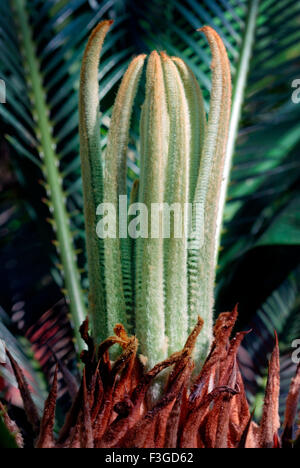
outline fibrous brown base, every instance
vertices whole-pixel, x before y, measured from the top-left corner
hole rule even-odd
[[[137,356],[138,344],[135,337],[129,337],[121,325],[115,326],[115,335],[96,347],[88,332],[88,321],[83,324],[81,333],[89,349],[82,354],[84,368],[81,386],[57,440],[53,436],[57,391],[57,368],[50,394],[46,402],[43,417],[40,421],[21,370],[13,358],[9,355],[22,395],[27,416],[37,436],[35,444],[37,448],[260,448],[292,447],[293,430],[300,391],[300,366],[292,384],[288,399],[283,434],[279,439],[280,422],[278,413],[280,382],[279,350],[277,339],[270,363],[269,376],[262,419],[259,425],[252,421],[241,374],[237,362],[237,352],[246,333],[238,333],[231,341],[230,339],[237,317],[237,308],[233,312],[221,314],[215,325],[214,340],[211,351],[198,377],[193,379],[194,362],[192,356],[194,346],[203,324],[200,318],[184,349],[158,364],[150,372],[145,372],[140,360]],[[164,370],[170,368],[169,376],[160,400],[154,404],[149,403],[148,392],[156,377]],[[115,344],[121,345],[123,352],[113,365],[109,358],[109,348]],[[15,427],[11,421],[6,413],[6,426]]]

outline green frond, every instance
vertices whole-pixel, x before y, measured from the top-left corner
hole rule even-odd
[[[108,20],[99,24],[92,34],[86,48],[81,71],[80,96],[79,106],[80,118],[79,128],[80,132],[80,147],[83,187],[87,253],[89,269],[89,310],[93,321],[94,333],[97,340],[103,340],[107,334],[107,325],[105,315],[104,279],[101,264],[103,260],[103,246],[101,241],[97,236],[97,221],[96,216],[98,207],[103,201],[103,165],[100,138],[100,123],[99,94],[98,73],[101,51],[104,39],[112,23]]]
[[[217,229],[216,225],[221,193],[224,166],[226,162],[226,147],[231,107],[231,81],[230,68],[225,49],[219,37],[210,27],[204,27],[203,31],[207,37],[212,53],[212,89],[209,114],[204,143],[200,164],[194,202],[197,207],[195,216],[196,238],[191,240],[192,250],[190,257],[190,289],[189,293],[190,303],[190,328],[199,314],[204,320],[204,339],[201,344],[202,350],[198,351],[201,357],[205,356],[210,345],[211,338],[213,306],[214,302],[213,294],[216,263],[216,253],[218,246]]]
[[[199,312],[210,330],[213,299],[212,287],[216,264],[199,269],[205,258],[218,255],[220,235],[223,223],[217,285],[217,312],[227,290],[235,291],[235,280],[246,257],[261,249],[293,249],[299,242],[298,208],[300,171],[299,158],[299,107],[292,102],[292,82],[299,73],[299,2],[292,0],[203,0],[174,0],[166,5],[160,0],[148,2],[109,0],[90,2],[83,0],[14,0],[0,4],[0,76],[7,84],[7,105],[0,105],[1,127],[12,151],[15,170],[28,198],[26,202],[29,212],[40,225],[44,225],[44,202],[30,198],[30,187],[43,178],[48,208],[52,211],[50,221],[56,230],[54,245],[60,252],[49,251],[53,264],[52,274],[74,304],[75,322],[79,324],[84,314],[82,289],[96,292],[95,316],[105,318],[108,295],[111,319],[99,319],[96,334],[102,339],[111,331],[114,321],[128,321],[129,331],[134,329],[133,309],[136,294],[139,298],[140,317],[137,322],[138,331],[146,336],[146,328],[158,330],[163,349],[151,344],[155,361],[166,354],[165,332],[178,338],[172,321],[182,320],[181,333],[186,327],[186,302],[191,310],[188,326],[192,328]],[[185,260],[185,248],[172,239],[163,245],[145,240],[114,240],[112,248],[98,241],[94,257],[96,281],[87,278],[87,260],[84,247],[86,238],[84,220],[83,184],[79,152],[78,109],[80,66],[88,36],[100,20],[115,19],[102,50],[101,67],[94,70],[94,82],[100,82],[91,107],[95,112],[101,98],[102,122],[95,122],[94,135],[98,153],[108,154],[107,162],[112,164],[106,182],[107,201],[134,188],[134,200],[151,203],[144,184],[157,165],[165,177],[170,160],[179,167],[176,172],[186,176],[185,167],[175,144],[169,148],[161,140],[162,160],[155,159],[153,144],[151,152],[153,159],[148,168],[144,165],[147,130],[157,131],[157,122],[149,122],[145,117],[153,99],[148,96],[142,112],[141,141],[137,135],[142,95],[138,89],[131,110],[136,117],[124,135],[111,136],[113,102],[132,55],[156,49],[181,59],[172,59],[178,73],[177,88],[181,90],[193,118],[180,117],[169,122],[168,106],[176,108],[177,102],[165,102],[163,131],[166,137],[169,126],[180,128],[179,120],[190,128],[191,139],[186,148],[190,155],[189,201],[200,201],[199,223],[204,227],[203,241],[209,237],[206,250],[190,249]],[[221,35],[229,55],[231,72],[234,78],[232,116],[229,128],[229,142],[224,168],[214,166],[212,156],[222,160],[222,147],[203,148],[205,131],[213,139],[222,137],[211,122],[225,110],[209,103],[212,88],[210,73],[211,53],[206,41],[196,30],[206,23]],[[164,249],[163,274],[142,270],[143,255],[158,257]],[[98,163],[97,185],[93,180],[96,196],[93,204],[95,228],[97,202],[103,199],[105,190],[100,183],[104,159]],[[180,295],[182,302],[171,292],[180,284],[178,272],[188,269],[188,295]],[[117,267],[116,282],[104,277],[104,257]],[[180,187],[171,181],[175,188],[167,194],[170,201],[181,198]],[[149,290],[141,282],[150,277],[155,295],[145,303]],[[21,22],[11,5],[26,6],[27,16],[21,15]],[[25,41],[20,26],[26,22],[30,41]],[[161,305],[161,314],[151,315],[155,303]],[[244,282],[255,288],[255,278],[246,276]],[[156,185],[152,184],[153,190],[163,190],[163,179]],[[210,233],[216,218],[218,227],[214,236]],[[112,149],[111,140],[117,138],[120,146]],[[61,264],[69,284],[65,290]],[[277,282],[280,274],[267,269]],[[132,285],[132,271],[140,279]],[[25,45],[26,59],[21,54],[21,43]],[[202,183],[197,184],[199,163]],[[118,117],[129,115],[119,109]],[[153,336],[149,333],[145,339],[150,343]],[[203,310],[199,305],[200,295],[203,299]],[[168,349],[180,347],[174,342]],[[222,173],[221,187],[217,174]],[[165,268],[171,272],[166,280]],[[32,69],[38,81],[32,80]],[[211,116],[206,126],[206,113]],[[165,201],[165,194],[156,200]],[[212,186],[219,188],[213,194]],[[176,85],[169,82],[169,89]]]
[[[167,165],[166,169],[165,190],[164,200],[168,205],[170,211],[170,235],[164,240],[165,260],[164,282],[165,286],[165,315],[166,331],[169,341],[169,354],[173,353],[184,346],[188,331],[188,286],[187,265],[188,245],[187,226],[183,217],[185,210],[185,204],[189,203],[190,187],[189,183],[190,179],[191,127],[188,103],[182,79],[176,66],[170,58],[162,53],[162,60],[165,83],[165,88],[170,127],[169,132],[170,136]],[[166,212],[163,219],[167,221]],[[179,220],[178,215],[179,208]]]
[[[117,235],[116,239],[106,238],[104,242],[105,280],[106,285],[108,329],[109,333],[113,332],[115,324],[121,322],[128,328],[128,320],[132,314],[133,300],[131,269],[130,242],[128,236],[126,223],[127,219],[127,153],[130,125],[133,105],[146,56],[142,55],[133,60],[124,76],[118,92],[113,110],[105,155],[104,183],[103,202],[112,204],[115,208],[117,215],[123,216],[116,225]],[[125,208],[120,206],[120,196],[125,200]],[[126,308],[128,313],[126,317]]]
[[[280,410],[281,417],[284,416],[285,405],[291,379],[294,375],[298,364],[292,360],[292,356],[296,349],[293,345],[299,337],[300,328],[299,311],[300,290],[299,289],[299,266],[273,291],[267,299],[256,312],[248,324],[248,328],[253,330],[245,339],[244,349],[248,354],[249,358],[247,363],[243,361],[244,352],[240,354],[242,372],[249,377],[246,380],[249,391],[249,396],[255,405],[254,396],[262,392],[261,384],[263,379],[267,373],[267,356],[271,353],[274,341],[274,328],[278,334],[281,356],[281,387]],[[258,417],[260,412],[261,408],[258,406],[256,410]],[[250,376],[253,376],[253,380],[248,380]]]
[[[35,46],[32,40],[32,32],[30,28],[26,8],[23,0],[15,0],[14,5],[17,16],[16,20],[23,39],[23,57],[24,63],[28,67],[27,78],[28,85],[30,85],[32,90],[32,101],[36,114],[33,114],[36,121],[36,130],[39,137],[41,146],[40,153],[44,163],[43,170],[49,189],[48,196],[50,200],[50,206],[53,213],[53,226],[57,236],[59,253],[61,257],[64,268],[65,279],[70,305],[75,332],[79,349],[82,349],[82,343],[77,331],[85,316],[85,308],[80,285],[79,276],[76,265],[75,253],[72,246],[72,237],[65,208],[65,200],[58,165],[58,160],[55,150],[56,146],[53,136],[45,94],[42,77],[40,71],[40,66],[35,51]]]
[[[147,365],[151,366],[160,360],[165,358],[167,354],[167,345],[165,335],[164,309],[165,305],[163,267],[164,260],[163,241],[162,237],[151,238],[151,220],[143,237],[137,239],[136,249],[136,331],[142,344],[141,352],[150,359]],[[157,52],[152,52],[147,65],[146,96],[142,109],[141,124],[141,148],[142,170],[139,191],[139,202],[144,204],[148,210],[147,216],[151,209],[151,203],[163,203],[165,176],[168,152],[168,121],[167,104],[165,100],[165,85],[161,60]]]

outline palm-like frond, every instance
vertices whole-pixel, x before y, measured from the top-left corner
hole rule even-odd
[[[250,243],[249,226],[257,225],[255,216],[251,216],[247,202],[264,198],[264,205],[274,205],[273,210],[263,214],[264,229],[271,223],[281,207],[275,201],[294,186],[300,172],[299,163],[296,159],[299,141],[299,107],[292,102],[292,82],[299,72],[297,42],[299,35],[300,8],[298,2],[283,0],[279,2],[271,0],[253,1],[218,1],[174,0],[162,11],[160,1],[155,0],[145,8],[141,6],[138,10],[140,26],[147,38],[149,46],[167,50],[168,54],[182,55],[193,70],[201,83],[206,97],[209,91],[209,70],[210,56],[204,41],[195,30],[205,24],[210,24],[220,33],[227,48],[231,62],[234,85],[233,108],[228,153],[234,157],[225,220],[226,235],[222,236],[226,253],[221,258],[222,267],[232,260],[235,250],[239,255],[242,248],[251,246],[257,241],[257,237]],[[287,204],[295,192],[290,193],[290,197],[283,199],[283,205]],[[161,27],[167,20],[168,28]],[[224,177],[228,177],[229,166]],[[241,235],[242,228],[247,235]],[[238,237],[239,245],[235,244]],[[279,187],[277,178],[281,181]]]
[[[69,234],[69,241],[59,246],[60,256],[67,250],[72,255],[72,267],[61,260],[55,251],[49,248],[53,264],[52,273],[59,285],[63,288],[62,262],[64,272],[70,272],[77,263],[81,271],[81,286],[77,276],[71,284],[71,306],[76,323],[81,316],[78,310],[83,310],[81,288],[88,288],[84,247],[83,205],[81,189],[78,124],[78,89],[81,58],[87,38],[92,28],[103,18],[115,19],[115,24],[105,43],[99,78],[101,86],[102,140],[104,147],[116,89],[132,55],[155,48],[166,50],[168,54],[182,57],[195,73],[202,87],[207,103],[210,90],[210,54],[204,39],[196,30],[205,24],[213,26],[223,38],[229,54],[234,81],[234,94],[229,151],[233,164],[226,210],[218,286],[220,304],[224,302],[224,291],[232,291],[236,285],[235,279],[246,253],[258,246],[299,244],[299,220],[295,215],[299,202],[299,107],[291,102],[291,84],[299,71],[297,45],[299,38],[300,5],[294,0],[181,0],[141,2],[137,0],[69,0],[13,0],[0,4],[0,77],[7,83],[7,105],[0,105],[1,127],[14,152],[15,170],[27,199],[27,206],[45,234],[45,245],[49,244],[49,229],[44,230],[45,207],[40,202],[41,197],[53,212],[53,201],[38,188],[38,180],[42,178],[46,191],[50,189],[66,208],[60,218],[55,208],[52,219],[61,219]],[[24,59],[23,39],[18,39],[20,28],[15,10],[16,5],[27,10],[28,18],[28,31],[33,41],[32,49],[41,81],[41,93],[53,147],[45,171],[45,161],[40,156],[43,151],[35,97],[31,89],[32,76],[28,80],[28,49]],[[133,127],[129,149],[128,187],[139,174],[137,127]],[[52,166],[55,176],[49,186]],[[229,171],[229,165],[224,175],[226,183]],[[279,279],[275,277],[273,287],[278,286]],[[246,276],[244,281],[249,283],[253,279]],[[60,186],[55,178],[61,178]]]
[[[129,32],[124,26],[126,18],[118,1],[102,2],[101,6],[81,1],[33,1],[2,2],[0,31],[1,35],[1,76],[7,84],[7,105],[0,108],[2,130],[11,147],[10,156],[14,153],[14,169],[21,187],[20,198],[26,196],[25,203],[17,203],[17,214],[9,216],[9,209],[16,211],[16,206],[3,206],[3,232],[9,231],[9,247],[2,251],[3,259],[2,265],[6,265],[9,257],[22,259],[23,269],[30,267],[30,273],[36,272],[38,276],[28,275],[18,267],[10,271],[2,267],[2,274],[8,284],[2,286],[6,296],[11,295],[8,305],[12,310],[12,325],[31,340],[35,352],[49,381],[54,364],[54,354],[65,366],[74,351],[64,313],[62,318],[50,309],[59,298],[57,290],[41,270],[41,266],[48,268],[61,288],[65,288],[63,275],[70,273],[73,278],[64,292],[70,299],[74,325],[77,330],[82,318],[83,304],[81,288],[77,276],[74,260],[75,254],[80,265],[85,267],[85,256],[80,250],[84,247],[80,164],[79,160],[78,113],[78,88],[81,58],[88,35],[103,15],[118,16],[115,29],[107,43],[103,69],[99,77],[103,85],[101,98],[114,93],[114,87],[123,74],[133,51],[132,46],[120,51],[117,47]],[[34,227],[34,223],[51,257],[52,268],[39,244],[34,244],[30,232]],[[63,225],[64,241],[57,242]],[[82,286],[87,287],[84,270],[82,271]],[[55,229],[49,233],[46,217]],[[24,207],[28,209],[33,222],[29,220]],[[61,331],[52,336],[58,325]],[[108,99],[107,111],[111,106],[111,99]],[[25,238],[30,238],[30,245],[24,242]],[[13,278],[22,278],[22,282],[16,282]],[[51,239],[58,251],[51,247]],[[4,172],[8,176],[9,172],[3,166]],[[51,312],[46,314],[42,315],[48,308]],[[30,228],[24,230],[25,222]],[[3,145],[2,158],[6,151]],[[25,277],[30,284],[25,286]],[[33,257],[29,262],[28,253]],[[36,251],[36,258],[31,253]],[[106,131],[104,127],[104,144]],[[55,208],[53,197],[57,203]],[[51,295],[52,302],[48,302]]]
[[[292,82],[299,72],[297,44],[299,33],[300,8],[298,2],[265,0],[259,1],[214,1],[177,0],[169,2],[164,14],[161,10],[161,2],[155,1],[145,9],[140,8],[140,26],[147,34],[149,46],[166,49],[168,53],[183,56],[197,76],[207,98],[209,91],[209,55],[203,40],[195,30],[205,23],[211,24],[222,36],[230,56],[234,83],[233,106],[228,152],[233,159],[225,213],[217,291],[219,298],[217,309],[222,310],[240,299],[236,278],[243,273],[246,295],[250,285],[254,286],[255,280],[243,265],[247,253],[258,246],[299,245],[299,180],[300,176],[299,151],[299,125],[300,107],[292,102]],[[285,272],[274,271],[273,285],[267,285],[268,295],[284,278]],[[294,250],[292,262],[287,259],[284,271],[295,266],[300,261],[299,250]],[[265,275],[271,276],[268,267],[264,266]],[[228,166],[224,174],[225,182],[228,177]],[[168,29],[161,26],[167,21]]]
[[[256,245],[289,244],[299,244],[291,234],[298,224],[296,204],[300,167],[297,155],[299,151],[299,107],[292,102],[292,81],[299,71],[297,45],[298,32],[297,27],[300,17],[300,8],[297,2],[281,1],[283,2],[261,2],[253,49],[253,56],[250,63],[249,77],[244,101],[240,133],[237,143],[234,165],[231,176],[232,181],[229,191],[229,200],[225,225],[227,231],[222,241],[226,249],[222,260],[222,266],[226,266],[227,258],[231,261],[243,252]],[[275,236],[268,236],[267,232],[276,219],[277,227],[285,225],[284,234],[275,240]],[[294,205],[289,227],[280,215],[285,213],[290,203]]]
[[[281,415],[283,416],[286,398],[289,390],[290,382],[297,368],[297,362],[293,362],[292,356],[295,351],[292,344],[300,337],[299,309],[300,299],[300,271],[298,267],[272,294],[267,300],[259,309],[248,324],[247,328],[253,331],[246,338],[239,355],[242,371],[245,378],[247,390],[251,400],[257,407],[258,414],[261,409],[261,405],[260,397],[263,393],[267,375],[268,357],[271,353],[274,345],[274,331],[276,330],[279,338],[281,355],[281,397],[280,401],[281,409]]]
[[[11,10],[7,4],[2,6],[3,12],[2,19],[7,23],[0,29],[3,36],[3,57],[1,73],[7,84],[7,106],[1,106],[0,112],[6,125],[4,130],[8,135],[8,139],[19,155],[29,159],[37,165],[36,178],[44,178],[46,192],[44,199],[50,210],[50,220],[56,235],[55,243],[60,261],[55,261],[63,271],[75,329],[78,328],[84,317],[84,303],[76,269],[75,256],[81,254],[83,226],[80,167],[78,149],[78,89],[80,61],[87,35],[103,15],[113,14],[114,3],[117,7],[119,2],[104,2],[101,8],[96,12],[84,1],[62,2],[46,2],[32,1],[26,2],[17,0],[11,4],[15,10]],[[102,98],[111,93],[115,84],[125,71],[132,48],[127,48],[106,59],[100,76],[102,83]],[[111,50],[127,31],[121,31],[125,16],[120,16],[117,21],[115,34],[111,35],[106,47]],[[10,63],[12,55],[11,49],[16,51],[17,68]],[[24,39],[23,47],[16,41],[19,31]],[[22,175],[27,183],[33,180],[21,169]],[[41,15],[36,15],[34,11],[39,11],[42,5]],[[78,248],[72,246],[74,238]],[[40,209],[35,199],[35,208]],[[79,34],[74,35],[74,31],[80,30]],[[79,260],[84,265],[84,257]]]
[[[99,74],[102,118],[102,143],[105,148],[111,112],[116,90],[132,55],[156,48],[183,58],[195,73],[203,90],[207,109],[210,90],[210,54],[204,38],[195,30],[205,24],[213,26],[223,38],[229,54],[234,82],[233,110],[228,151],[232,167],[225,214],[217,293],[219,298],[217,310],[230,306],[241,296],[241,326],[253,328],[254,332],[247,338],[241,361],[250,394],[258,393],[264,382],[266,363],[261,357],[271,351],[274,343],[273,328],[279,332],[282,350],[282,402],[295,367],[291,365],[291,342],[299,336],[299,270],[285,279],[300,261],[299,245],[300,107],[291,102],[292,82],[299,75],[300,3],[294,0],[154,0],[150,2],[135,0],[12,0],[0,3],[0,78],[6,80],[7,105],[0,104],[1,144],[4,139],[9,143],[15,173],[18,179],[18,194],[23,203],[11,203],[11,190],[5,192],[9,201],[0,199],[1,278],[6,278],[1,287],[1,303],[10,293],[13,323],[2,311],[0,315],[0,339],[4,338],[10,350],[31,378],[36,391],[38,407],[42,406],[44,394],[39,391],[38,377],[16,339],[7,330],[12,327],[27,335],[38,352],[46,375],[53,373],[53,352],[63,359],[74,355],[70,345],[70,331],[63,315],[62,340],[52,342],[57,323],[62,323],[51,307],[61,298],[45,270],[49,270],[64,294],[69,297],[75,327],[84,315],[86,296],[81,289],[88,289],[86,266],[78,125],[78,91],[81,59],[89,33],[100,20],[109,18],[116,20],[104,46]],[[128,188],[139,175],[139,130],[136,124],[132,129],[128,155]],[[247,320],[245,304],[254,289],[256,294],[255,308],[264,303],[252,320]],[[34,285],[24,298],[20,277]],[[23,268],[10,268],[10,261],[17,256],[23,260]],[[11,173],[1,166],[1,187]],[[224,197],[230,169],[228,164],[224,174]],[[32,270],[30,275],[26,272],[33,250]],[[1,148],[1,164],[6,151],[6,143]],[[47,331],[45,340],[39,340],[42,329]],[[46,217],[55,229],[49,233]],[[140,100],[138,96],[135,114],[139,114]],[[25,315],[19,307],[21,301],[25,302]],[[46,304],[44,296],[51,297],[52,303]],[[11,374],[5,370],[6,379],[11,379]],[[253,372],[259,375],[259,380],[253,378]],[[274,253],[280,252],[275,262]]]
[[[7,165],[2,164],[2,168],[7,176],[1,181],[5,185],[6,195],[0,195],[0,252],[1,274],[0,290],[1,304],[10,314],[5,314],[0,305],[0,332],[1,338],[27,375],[37,399],[38,407],[43,408],[44,392],[39,389],[46,389],[45,381],[41,386],[41,372],[37,375],[35,369],[41,369],[49,382],[56,366],[56,358],[76,374],[76,364],[72,330],[68,318],[68,310],[63,300],[54,307],[53,302],[61,297],[60,291],[50,275],[51,264],[40,238],[40,232],[36,232],[36,226],[26,212],[26,205],[21,199],[20,186],[16,183],[16,179],[12,176]],[[19,393],[10,369],[6,366],[1,366],[3,363],[0,358],[0,391],[1,397],[7,395],[14,405],[20,403]],[[64,381],[64,386],[60,385],[59,393],[62,397],[66,392],[67,388]],[[1,380],[5,376],[5,384]]]

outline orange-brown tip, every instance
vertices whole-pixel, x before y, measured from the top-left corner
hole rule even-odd
[[[159,56],[158,52],[155,50],[151,52],[150,57],[151,58],[155,58],[156,60]]]
[[[278,335],[276,330],[274,330],[275,338],[276,347],[280,346],[279,345],[279,342]]]
[[[162,59],[165,61],[169,60],[169,56],[165,53],[167,52],[162,51],[160,54]]]
[[[91,34],[91,38],[95,36],[100,30],[106,26],[110,27],[114,22],[113,20],[105,20],[101,22],[93,29],[93,30]]]
[[[206,25],[202,27],[197,29],[198,32],[212,31],[215,32],[213,28],[207,25]]]

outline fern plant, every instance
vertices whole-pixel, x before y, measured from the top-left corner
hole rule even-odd
[[[195,207],[192,217],[197,238],[190,240],[190,249],[187,237],[176,238],[174,232],[169,239],[164,239],[158,227],[158,234],[153,239],[150,225],[145,236],[140,235],[135,244],[133,252],[125,231],[121,240],[118,222],[116,227],[117,235],[114,240],[107,236],[102,243],[97,237],[97,211],[102,203],[111,203],[117,213],[121,210],[119,198],[126,196],[126,160],[128,137],[133,104],[145,59],[144,55],[139,56],[132,62],[123,79],[116,99],[102,168],[98,112],[98,58],[109,23],[103,23],[92,35],[84,56],[81,76],[80,111],[81,152],[84,188],[90,287],[90,310],[95,338],[98,343],[112,332],[116,323],[123,323],[127,330],[130,323],[134,323],[142,351],[151,366],[182,347],[200,315],[204,318],[205,329],[198,353],[199,360],[206,357],[212,338],[214,276],[218,246],[216,224],[225,156],[230,111],[231,85],[229,64],[222,41],[211,28],[204,28],[213,53],[213,76],[211,105],[207,123],[201,90],[191,70],[179,59],[153,53],[149,59],[146,75],[146,96],[141,115],[141,174],[137,199],[146,206],[150,215],[154,203],[172,205],[177,202],[182,209],[190,201]],[[136,277],[132,278],[133,262]]]
[[[253,316],[246,327],[253,332],[247,336],[240,350],[239,356],[242,373],[245,375],[245,385],[248,392],[249,398],[256,410],[257,415],[260,416],[263,405],[263,395],[264,395],[267,371],[267,356],[272,352],[274,327],[277,331],[280,345],[281,361],[281,379],[280,412],[282,418],[285,410],[285,403],[288,392],[289,383],[297,368],[297,363],[291,358],[297,349],[290,344],[294,345],[298,342],[299,332],[298,311],[299,303],[299,269],[295,269],[290,275],[272,294]],[[259,341],[256,337],[260,337]]]
[[[73,297],[82,296],[81,289],[87,289],[85,255],[79,252],[84,244],[84,231],[80,168],[77,106],[80,59],[87,34],[104,14],[117,19],[104,48],[103,67],[100,71],[102,108],[104,114],[102,129],[102,145],[106,146],[106,132],[115,86],[125,71],[131,54],[139,49],[162,48],[172,55],[183,56],[203,87],[206,109],[210,86],[208,75],[209,54],[202,39],[195,29],[206,23],[210,24],[222,35],[229,53],[234,80],[233,103],[234,112],[230,127],[230,140],[237,143],[226,209],[217,291],[219,310],[239,300],[242,310],[247,307],[242,295],[234,292],[241,289],[235,277],[240,277],[238,270],[246,254],[257,246],[261,236],[277,217],[277,232],[281,225],[281,210],[291,202],[292,210],[291,224],[285,224],[292,230],[296,220],[293,199],[296,194],[299,165],[297,159],[297,127],[299,108],[290,101],[292,79],[297,75],[297,19],[299,15],[299,5],[292,1],[234,2],[219,5],[215,2],[206,2],[203,7],[193,0],[171,1],[167,9],[161,9],[158,0],[141,9],[140,3],[130,0],[123,2],[100,2],[70,1],[67,8],[63,0],[54,7],[44,5],[41,16],[34,13],[42,3],[37,0],[23,1],[23,9],[29,13],[27,28],[34,41],[35,54],[39,69],[43,72],[43,91],[47,106],[51,113],[50,130],[57,145],[56,157],[60,162],[60,171],[63,178],[63,191],[71,234],[76,246],[72,253],[79,257],[82,287],[77,283]],[[47,216],[41,209],[38,198],[32,189],[44,176],[40,174],[39,143],[40,130],[31,115],[30,92],[30,77],[27,81],[24,66],[27,61],[26,56],[22,59],[17,37],[20,33],[16,16],[11,10],[13,2],[2,4],[1,45],[1,73],[7,84],[7,105],[0,107],[3,129],[14,149],[15,167],[22,185],[26,184],[26,207],[30,206],[30,215],[34,211],[40,227]],[[130,187],[139,170],[136,163],[138,155],[135,149],[137,140],[135,127],[130,136],[130,157],[127,183]],[[51,248],[52,274],[65,295],[70,296],[64,282],[61,258]],[[288,233],[276,240],[283,246],[291,237]],[[233,145],[229,144],[227,173],[233,155]],[[265,236],[263,245],[274,245],[274,240]],[[239,140],[234,137],[239,122],[241,128]],[[169,25],[170,35],[161,25],[166,21]],[[256,158],[252,157],[256,140],[263,142],[255,148]],[[26,158],[35,163],[36,169],[26,163]],[[41,197],[49,205],[46,192]],[[286,21],[281,23],[280,19],[283,12]],[[222,190],[223,195],[227,183],[225,179]],[[82,34],[73,34],[77,27]],[[278,152],[273,154],[273,142]],[[46,173],[45,188],[49,186]],[[74,317],[73,322],[79,323],[80,319]],[[242,275],[248,274],[246,265]],[[259,126],[253,117],[258,116]],[[263,99],[265,91],[269,99]],[[277,119],[272,118],[276,111]],[[72,310],[76,314],[75,304]],[[46,245],[49,252],[49,241]]]
[[[267,67],[274,55],[277,66],[288,51],[290,62],[284,73],[286,79],[296,70],[294,53],[297,29],[289,42],[282,41],[284,32],[276,32],[276,47],[270,41],[270,32],[287,5],[270,1],[226,2],[226,8],[214,1],[205,3],[205,8],[194,0],[172,1],[164,11],[171,33],[162,34],[154,9],[161,4],[155,0],[140,11],[138,1],[89,3],[83,1],[59,2],[52,8],[45,4],[40,17],[34,13],[42,2],[14,0],[12,4],[16,11],[13,19],[8,5],[1,6],[4,13],[1,30],[7,40],[10,36],[8,24],[14,29],[16,18],[24,38],[23,60],[16,54],[14,78],[17,90],[26,89],[22,66],[31,63],[26,82],[33,83],[32,104],[28,103],[26,91],[22,95],[22,103],[11,99],[11,107],[0,107],[1,116],[20,134],[20,138],[10,135],[7,139],[19,154],[33,161],[44,173],[47,196],[45,200],[54,218],[51,222],[57,234],[58,269],[66,274],[64,292],[69,298],[75,331],[85,314],[84,300],[73,245],[73,225],[80,226],[82,238],[83,215],[76,213],[69,221],[66,208],[81,206],[79,155],[73,156],[78,144],[76,107],[77,103],[76,78],[85,35],[107,11],[114,18],[121,13],[104,48],[104,53],[122,37],[128,42],[126,25],[136,20],[135,41],[138,46],[163,47],[171,55],[183,56],[189,67],[179,59],[153,53],[147,67],[146,98],[141,117],[141,162],[139,167],[129,158],[129,170],[125,171],[127,140],[135,155],[139,153],[131,143],[138,140],[136,118],[129,133],[130,116],[139,107],[133,103],[140,100],[139,78],[145,57],[140,55],[130,66],[120,87],[108,135],[105,127],[111,118],[104,114],[101,140],[99,134],[97,85],[98,70],[90,55],[94,50],[91,39],[82,70],[80,118],[90,291],[89,305],[93,322],[93,340],[88,336],[86,326],[77,337],[78,349],[86,341],[90,350],[83,354],[85,370],[80,390],[58,441],[52,437],[57,389],[57,371],[41,422],[17,362],[9,355],[24,401],[25,410],[37,436],[36,446],[102,446],[203,446],[222,447],[279,445],[277,408],[279,373],[278,348],[273,352],[261,424],[258,428],[251,419],[234,357],[243,334],[230,343],[221,333],[231,330],[237,313],[221,316],[216,326],[211,354],[205,364],[186,405],[192,362],[191,353],[195,347],[198,366],[205,357],[212,339],[213,285],[225,197],[244,95],[253,114],[261,99],[263,86],[274,72]],[[298,167],[293,156],[297,149],[296,108],[286,110],[283,96],[279,94],[274,106],[278,114],[278,138],[284,137],[280,157],[267,150],[266,162],[254,161],[252,183],[243,168],[252,161],[251,138],[244,147],[244,151],[232,173],[234,184],[230,191],[234,198],[227,204],[225,244],[225,254],[221,256],[220,283],[221,289],[237,266],[240,253],[258,246],[285,242],[278,227],[285,221],[288,232],[298,232],[291,220],[298,199],[294,198]],[[178,202],[200,200],[200,217],[191,221],[199,227],[201,248],[187,248],[188,239],[138,239],[134,242],[121,238],[100,240],[96,235],[97,208],[102,201],[111,202],[118,208],[118,195],[125,195],[135,176],[141,169],[140,182],[132,185],[131,202],[143,202],[147,206],[156,201]],[[224,141],[230,110],[220,106],[221,88],[213,85],[209,122],[205,122],[210,84],[207,72],[210,56],[195,30],[202,23],[212,23],[225,40],[235,78],[232,115],[226,156],[219,139]],[[128,47],[102,63],[100,94],[104,110],[113,97],[112,88],[125,71],[128,59],[135,49]],[[128,331],[137,333],[149,370],[156,362],[183,347],[183,353],[176,353],[146,373],[139,385],[135,387],[138,372],[136,339],[128,337],[122,328],[116,327],[116,335],[99,346],[99,361],[95,360],[94,348],[111,333],[117,320],[124,323]],[[163,397],[153,408],[144,398],[150,382],[162,369],[175,365]],[[293,381],[289,396],[282,444],[290,447],[299,390],[299,374]],[[286,178],[280,193],[274,193],[268,207],[250,205],[255,192],[268,194],[278,170],[293,172],[293,180]],[[22,445],[20,433],[1,405],[1,432],[9,445]],[[125,351],[119,359],[116,351],[110,355],[117,359],[112,372],[106,348],[117,342]],[[256,52],[250,83],[249,100],[245,86],[252,50]],[[297,5],[289,2],[294,10],[285,24],[288,33],[297,20]],[[46,17],[52,19],[38,39],[32,33]],[[5,73],[12,74],[11,54],[5,49]],[[221,115],[220,135],[212,124],[218,108]],[[195,327],[199,310],[205,319],[204,330],[196,341],[202,322]],[[211,154],[221,157],[211,174]],[[37,159],[36,149],[46,154],[45,164]],[[155,101],[157,81],[163,98]],[[215,375],[215,390],[209,393],[211,377]],[[220,71],[218,65],[212,78],[215,85]],[[204,88],[203,99],[193,72]],[[80,28],[83,32],[70,41],[69,37]],[[59,183],[58,158],[64,179]],[[31,105],[39,111],[30,119]],[[177,182],[177,173],[184,174],[182,184]],[[45,118],[49,105],[53,121]],[[219,62],[226,62],[229,83],[228,65],[224,53]],[[249,123],[249,112],[244,118],[243,127]],[[104,177],[100,150],[107,146],[103,153]],[[188,146],[184,135],[193,135]],[[61,287],[61,275],[53,271]],[[54,136],[59,145],[53,152]],[[157,171],[162,177],[148,178]],[[152,81],[154,67],[157,80]],[[286,129],[291,120],[294,128]],[[254,226],[249,236],[248,225]],[[242,409],[239,419],[234,417]],[[283,190],[287,196],[280,199]]]

